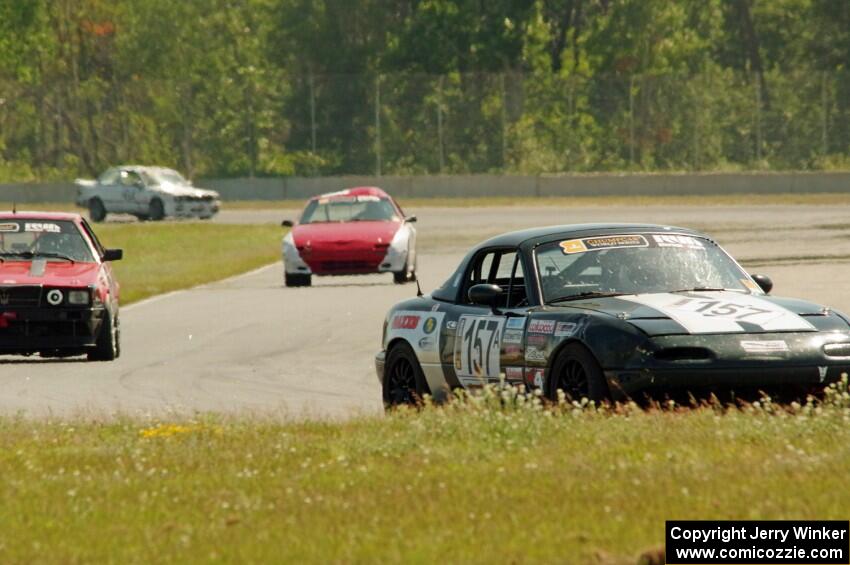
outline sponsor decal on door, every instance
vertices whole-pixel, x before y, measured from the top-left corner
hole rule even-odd
[[[394,313],[389,325],[384,347],[395,338],[402,338],[410,344],[422,364],[439,364],[439,351],[440,335],[444,312],[399,311]]]

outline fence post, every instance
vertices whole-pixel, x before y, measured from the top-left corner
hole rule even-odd
[[[635,159],[635,153],[634,149],[635,141],[634,105],[634,75],[631,74],[629,84],[629,153],[630,165],[634,165]]]
[[[822,112],[822,153],[825,158],[829,152],[828,135],[828,101],[827,78],[827,72],[823,71],[821,74],[821,90]]]
[[[439,172],[441,175],[444,171],[444,148],[443,125],[443,97],[442,99],[444,75],[440,75],[438,81],[437,106],[437,118],[438,140]]]
[[[313,73],[311,69],[309,76],[310,106],[311,134],[311,151],[314,155],[316,152],[316,130],[315,107],[314,78]]]
[[[700,122],[701,97],[700,76],[697,75],[691,78],[691,85],[695,87],[692,92],[696,95],[691,99],[694,105],[693,140],[693,170],[700,170],[700,148],[699,144]]]
[[[376,139],[375,143],[376,161],[376,176],[381,176],[382,172],[381,141],[380,116],[380,110],[381,102],[380,98],[381,92],[380,93],[381,76],[379,73],[376,78],[375,89],[375,123]]]
[[[504,71],[499,76],[500,81],[501,107],[501,162],[502,170],[504,173],[506,162],[507,145],[506,136],[506,123],[507,119],[506,110],[506,93]]]
[[[761,87],[757,76],[755,83],[756,105],[756,158],[757,162],[760,162],[762,158],[762,135],[761,112]]]

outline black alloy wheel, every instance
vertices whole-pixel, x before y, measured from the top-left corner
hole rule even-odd
[[[595,358],[585,347],[577,343],[572,343],[565,346],[554,362],[547,380],[546,393],[549,400],[558,401],[558,390],[562,391],[568,400],[578,401],[584,398],[596,402],[610,399],[610,393],[602,370]]]
[[[391,349],[387,357],[384,376],[383,393],[385,407],[390,408],[402,405],[417,405],[421,403],[424,395],[430,393],[421,368],[413,350],[407,343],[400,343]]]

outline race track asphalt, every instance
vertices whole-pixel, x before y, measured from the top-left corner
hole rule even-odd
[[[415,295],[415,285],[394,285],[390,275],[315,279],[313,288],[283,288],[280,263],[242,276],[138,303],[122,309],[123,355],[114,363],[89,363],[79,360],[43,360],[39,358],[0,357],[0,413],[52,417],[78,416],[97,417],[121,414],[159,416],[209,411],[258,415],[335,417],[381,412],[380,390],[373,368],[373,356],[379,347],[382,319],[393,302]],[[653,222],[693,227],[708,232],[751,271],[770,275],[775,283],[774,294],[806,298],[850,312],[850,210],[850,206],[715,206],[701,209],[677,206],[621,207],[568,208],[500,207],[476,209],[450,208],[417,208],[420,249],[419,274],[425,292],[444,282],[470,244],[500,232],[532,226],[599,221]],[[233,223],[279,222],[287,214],[276,211],[224,211],[217,221]]]

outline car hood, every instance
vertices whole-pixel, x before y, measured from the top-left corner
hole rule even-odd
[[[21,285],[33,285],[83,287],[96,283],[100,267],[99,263],[73,263],[62,261],[46,261],[37,259],[33,261],[19,261],[0,263],[0,285],[4,286]]]
[[[379,243],[389,244],[402,224],[395,221],[360,221],[356,222],[344,222],[299,224],[293,228],[292,233],[296,245],[300,246],[309,244],[313,246],[327,244],[335,245],[339,244],[362,243],[372,245]]]
[[[175,196],[184,196],[202,198],[200,197],[208,196],[219,197],[219,192],[199,188],[189,185],[177,184],[164,182],[152,187],[153,190]]]
[[[830,326],[837,324],[847,330],[847,324],[821,306],[800,300],[780,298],[763,295],[750,295],[725,291],[716,292],[662,293],[642,294],[597,298],[568,303],[569,306],[594,311],[621,319],[650,335],[757,333],[796,331],[817,331],[822,328],[824,318],[831,320]]]

